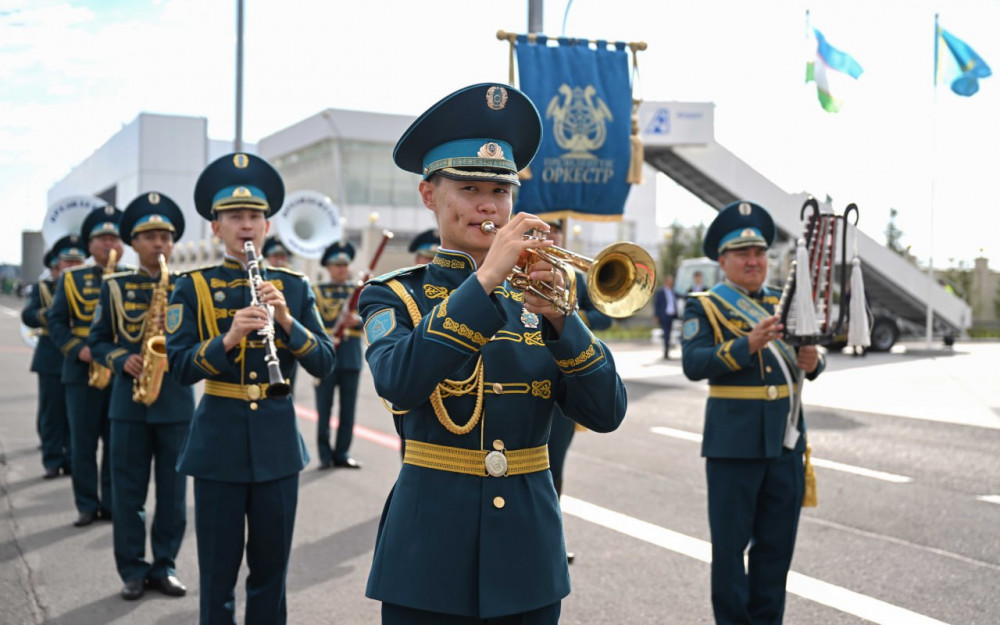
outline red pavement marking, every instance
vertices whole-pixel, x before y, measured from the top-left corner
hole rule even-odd
[[[29,354],[34,353],[32,349],[26,346],[0,346],[0,353],[22,353]]]
[[[389,434],[359,425],[355,425],[354,430],[354,435],[365,440],[372,442],[397,451],[401,450],[401,443],[399,437],[395,434]],[[315,422],[318,420],[318,414],[315,410],[296,404],[295,405],[295,410],[298,417]],[[339,419],[333,418],[331,421],[331,427],[335,429],[339,424]]]

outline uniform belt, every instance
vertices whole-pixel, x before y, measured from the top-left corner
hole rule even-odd
[[[485,477],[498,477],[539,472],[549,469],[548,445],[528,449],[493,451],[457,448],[406,439],[403,463],[426,468]]]
[[[204,393],[210,395],[214,396],[253,402],[267,397],[266,392],[270,385],[268,383],[252,384],[247,385],[209,380],[205,380]]]
[[[789,385],[745,386],[709,385],[709,396],[715,398],[754,400],[775,400],[789,397]]]

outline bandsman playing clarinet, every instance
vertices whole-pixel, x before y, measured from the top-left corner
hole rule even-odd
[[[528,165],[540,142],[541,120],[532,102],[513,86],[479,83],[447,96],[418,118],[395,146],[395,164],[422,177],[417,190],[425,206],[435,214],[442,244],[429,264],[380,276],[362,292],[360,305],[368,347],[366,355],[377,391],[391,409],[398,433],[405,439],[404,463],[383,511],[366,595],[381,602],[384,624],[557,624],[563,598],[571,592],[560,510],[549,467],[546,445],[555,403],[589,429],[602,433],[616,429],[625,417],[626,393],[608,348],[591,334],[576,312],[566,316],[547,301],[514,289],[506,277],[529,248],[551,246],[551,242],[523,237],[531,229],[548,230],[548,224],[528,213],[512,215],[512,187],[518,184],[517,171]],[[552,266],[540,260],[530,267],[531,279],[559,283]],[[493,232],[484,222],[500,226]]]
[[[90,525],[95,519],[112,520],[111,476],[109,454],[111,377],[110,371],[94,359],[87,341],[104,276],[127,268],[117,262],[121,257],[123,248],[119,235],[120,210],[109,205],[95,209],[88,214],[81,227],[82,246],[93,258],[95,264],[71,268],[61,275],[51,305],[45,315],[50,336],[65,356],[61,378],[65,387],[71,439],[73,493],[78,515],[73,525],[80,527]],[[97,459],[99,441],[101,445],[100,466]]]
[[[113,541],[116,567],[124,585],[120,593],[126,601],[140,598],[148,586],[170,596],[184,596],[187,588],[176,576],[176,560],[186,527],[186,477],[175,468],[194,410],[194,395],[191,385],[183,385],[165,371],[164,322],[167,302],[177,277],[167,270],[175,243],[184,233],[183,212],[171,198],[158,192],[147,192],[134,199],[124,210],[120,224],[122,242],[133,247],[139,258],[139,268],[107,276],[102,285],[99,305],[95,312],[88,343],[94,358],[114,371],[110,412],[110,450],[113,500]],[[145,558],[146,530],[145,504],[152,471],[155,482],[156,504],[150,535],[152,559]]]
[[[349,241],[331,243],[324,252],[321,261],[329,273],[330,281],[313,286],[319,310],[325,327],[332,333],[340,323],[345,327],[338,342],[333,335],[337,357],[335,369],[330,375],[319,381],[315,388],[316,406],[318,417],[317,441],[320,469],[341,468],[360,469],[361,465],[349,453],[352,440],[361,363],[360,318],[356,311],[349,310],[349,302],[357,284],[351,281],[350,264],[355,255],[355,248]],[[335,445],[330,447],[330,421],[335,393],[339,387],[340,395],[337,431]]]
[[[195,521],[200,579],[200,622],[204,625],[235,622],[235,588],[244,550],[250,571],[246,583],[247,623],[282,624],[287,621],[285,585],[297,505],[298,475],[310,459],[297,425],[287,377],[295,360],[313,377],[325,377],[334,369],[334,348],[320,321],[308,279],[292,270],[260,266],[259,250],[269,227],[267,219],[283,206],[284,185],[277,171],[262,158],[238,152],[213,161],[201,174],[194,189],[197,212],[211,222],[212,232],[226,247],[221,265],[187,272],[178,280],[166,314],[167,352],[170,371],[183,384],[206,381],[178,466],[181,472],[194,477]]]
[[[736,202],[722,209],[706,232],[702,249],[707,257],[717,260],[725,279],[707,292],[690,294],[686,301],[682,331],[682,362],[685,375],[692,380],[709,380],[702,453],[706,460],[709,520],[712,543],[711,598],[717,624],[780,624],[783,616],[786,580],[792,558],[805,483],[805,421],[801,418],[800,389],[795,388],[800,369],[810,381],[823,372],[824,360],[813,344],[793,349],[782,341],[783,329],[775,312],[781,292],[766,286],[768,249],[776,233],[773,219],[763,207],[749,202]],[[744,553],[749,545],[748,566],[744,566]]]
[[[38,431],[40,438],[45,480],[71,474],[71,447],[65,388],[61,379],[64,357],[48,334],[45,315],[52,302],[58,279],[63,271],[83,263],[88,255],[82,248],[79,235],[71,234],[60,238],[46,254],[43,261],[50,272],[50,277],[39,281],[30,287],[26,306],[22,311],[22,323],[38,332],[38,339],[31,362],[31,371],[38,374]]]

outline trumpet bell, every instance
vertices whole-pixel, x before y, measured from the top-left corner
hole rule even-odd
[[[330,198],[316,191],[303,190],[287,195],[282,208],[272,219],[278,237],[293,254],[307,259],[319,259],[329,245],[343,238],[343,224],[340,209]]]
[[[647,251],[638,245],[628,242],[618,242],[610,245],[602,250],[593,260],[587,272],[586,282],[588,294],[595,308],[607,316],[614,318],[622,318],[630,316],[645,306],[654,294],[656,281],[654,261]]]

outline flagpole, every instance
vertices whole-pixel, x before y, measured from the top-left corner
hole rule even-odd
[[[930,191],[930,221],[929,242],[927,298],[927,308],[925,334],[926,348],[931,350],[933,339],[933,310],[932,299],[936,283],[933,272],[934,230],[934,216],[936,184],[937,154],[936,150],[937,140],[937,81],[939,69],[939,14],[935,13],[934,34],[934,73],[932,103],[932,139],[931,162]]]

